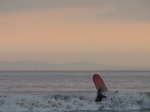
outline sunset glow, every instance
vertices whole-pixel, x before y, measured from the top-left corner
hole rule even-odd
[[[150,68],[150,17],[150,13],[146,13],[146,11],[150,11],[150,9],[146,5],[146,0],[143,0],[141,6],[142,9],[145,8],[145,15],[142,12],[137,12],[141,9],[135,9],[134,8],[139,8],[138,6],[140,2],[136,4],[132,4],[134,9],[133,13],[126,14],[127,9],[132,10],[130,7],[125,9],[119,9],[119,7],[116,0],[116,4],[107,2],[102,5],[99,2],[99,5],[95,7],[90,6],[90,4],[84,4],[77,6],[67,5],[69,6],[58,6],[55,8],[35,8],[17,9],[13,11],[0,11],[0,61],[18,61],[27,60],[40,61],[52,63],[59,63],[82,62],[87,62],[103,64],[114,65],[122,65],[142,67]],[[139,13],[139,17],[141,13],[143,14],[143,18],[139,18],[137,16]],[[119,10],[123,10],[121,15],[118,14]],[[122,1],[128,4],[128,1]],[[80,4],[79,0],[76,1]],[[131,14],[133,17],[130,17]],[[95,0],[95,4],[97,4]],[[45,5],[47,4],[45,1]]]

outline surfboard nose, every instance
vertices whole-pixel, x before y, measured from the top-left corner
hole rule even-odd
[[[93,81],[98,92],[99,88],[100,90],[101,88],[102,92],[108,91],[108,90],[103,80],[99,74],[94,74],[93,77]]]

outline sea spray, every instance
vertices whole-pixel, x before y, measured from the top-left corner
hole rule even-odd
[[[107,110],[139,110],[146,109],[147,105],[148,106],[150,107],[150,98],[145,94],[140,93],[136,92],[122,91],[114,91],[116,92],[111,92],[107,94],[107,96],[106,101],[105,99],[102,103],[101,101],[100,109]]]
[[[12,97],[1,97],[0,100],[0,111],[3,112],[7,112],[12,111],[10,112],[15,112],[20,111],[18,112],[31,111],[39,111],[43,112],[50,111],[65,111],[82,110],[98,110],[98,106],[94,101],[95,95],[60,95],[55,95],[51,96],[22,96],[16,97],[18,96]]]
[[[14,96],[0,97],[0,112],[45,112],[60,112],[77,111],[77,110],[82,112],[84,111],[95,112],[98,110],[104,111],[121,110],[146,110],[144,109],[150,110],[150,99],[148,95],[143,93],[124,91],[118,91],[114,92],[109,92],[105,94],[108,97],[99,103],[95,103],[96,92],[95,94],[86,95],[88,94],[76,95],[61,95],[41,96]]]

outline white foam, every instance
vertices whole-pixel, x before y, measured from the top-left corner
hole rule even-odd
[[[143,94],[141,94],[137,92],[121,91],[117,91],[115,92],[110,93],[107,95],[107,99],[105,101],[101,102],[101,106],[100,108],[104,110],[139,110],[143,109],[146,105],[149,105],[150,107],[150,98],[147,98],[149,97]]]
[[[76,110],[136,110],[143,109],[146,107],[150,107],[150,98],[144,94],[136,93],[138,92],[132,92],[119,91],[115,92],[111,92],[106,94],[107,96],[106,100],[103,100],[103,101],[99,103],[95,103],[95,100],[96,94],[86,95],[63,95],[43,96],[21,96],[11,97],[13,96],[7,97],[0,97],[0,111],[3,112],[26,112],[30,111],[41,112],[58,111],[57,112]]]

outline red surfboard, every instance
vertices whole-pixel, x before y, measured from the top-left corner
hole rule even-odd
[[[101,91],[104,92],[108,91],[108,90],[103,80],[99,74],[94,74],[93,77],[93,81],[98,92],[99,89],[103,90]]]

